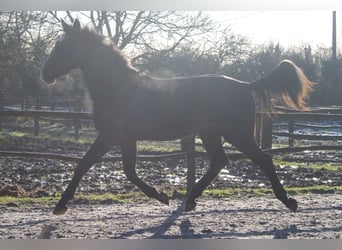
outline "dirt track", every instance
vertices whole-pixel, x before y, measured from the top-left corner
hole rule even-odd
[[[62,216],[52,216],[50,207],[31,207],[27,208],[13,207],[0,207],[0,238],[4,239],[13,238],[19,239],[56,238],[71,238],[76,239],[89,238],[122,239],[144,239],[148,238],[159,239],[203,238],[216,239],[239,238],[237,239],[250,238],[256,239],[293,238],[338,239],[342,238],[342,194],[310,194],[296,197],[300,204],[299,212],[291,213],[278,201],[271,194],[270,196],[235,199],[200,199],[195,212],[183,213],[182,201],[178,200],[172,201],[169,207],[154,201],[144,202],[133,202],[122,204],[95,204],[91,205],[81,204],[71,204],[66,214]]]

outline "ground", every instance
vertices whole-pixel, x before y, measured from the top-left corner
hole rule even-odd
[[[60,238],[85,239],[93,238],[102,239],[229,239],[243,239],[247,238],[258,239],[340,239],[342,228],[342,194],[315,194],[299,195],[295,197],[299,202],[300,206],[297,213],[292,213],[271,195],[259,197],[229,198],[208,198],[200,199],[195,211],[184,213],[181,200],[173,200],[169,206],[164,205],[152,200],[147,201],[131,201],[127,203],[119,204],[71,204],[66,214],[61,216],[55,216],[51,214],[52,207],[45,206],[39,207],[0,207],[1,215],[0,238],[30,239],[45,238],[53,239]]]
[[[342,194],[341,189],[342,173],[340,163],[342,159],[342,153],[338,151],[321,151],[274,155],[278,161],[285,161],[289,164],[276,163],[276,170],[285,188],[297,187],[328,186],[329,193],[319,188],[315,193],[295,195],[299,203],[298,213],[292,213],[271,194],[234,196],[221,198],[213,196],[200,197],[195,211],[184,213],[182,205],[183,201],[179,199],[172,200],[169,207],[156,201],[141,197],[131,199],[127,202],[116,203],[110,202],[89,202],[71,201],[67,213],[62,216],[55,216],[51,213],[54,204],[35,204],[22,206],[21,204],[8,204],[0,205],[0,239],[72,238],[77,239],[89,238],[120,239],[143,239],[148,238],[165,239],[199,238],[203,239],[234,238],[251,238],[255,239],[264,238],[338,239],[342,237]],[[60,195],[70,180],[75,164],[58,160],[16,157],[0,157],[0,191],[5,187],[21,186],[23,193],[38,193],[45,196]],[[106,193],[125,194],[139,191],[124,177],[121,162],[111,163],[97,163],[83,178],[76,194]],[[137,169],[139,176],[152,185],[167,191],[184,189],[186,185],[186,168],[183,159],[152,162],[138,161]],[[211,184],[208,189],[238,188],[255,190],[269,187],[269,183],[260,169],[249,161],[244,159],[231,162]],[[21,137],[7,139],[7,135],[3,137],[4,143],[0,143],[0,150],[48,152],[82,156],[88,146],[74,143],[57,142]],[[197,158],[196,178],[201,177],[208,167],[208,160]],[[319,167],[312,167],[315,163]]]

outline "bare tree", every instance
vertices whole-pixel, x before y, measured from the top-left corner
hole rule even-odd
[[[14,11],[12,12],[0,12],[0,75],[1,91],[6,92],[12,92],[17,94],[23,92],[29,92],[34,95],[38,87],[40,66],[45,57],[45,52],[57,34],[49,24],[49,17],[46,12],[28,11]],[[10,83],[10,86],[6,86],[5,82]]]
[[[144,61],[154,53],[165,54],[173,50],[183,42],[196,36],[211,32],[215,24],[208,15],[206,15],[201,12],[150,11],[115,11],[111,12],[107,11],[67,12],[49,12],[57,20],[65,19],[71,21],[78,17],[85,24],[90,26],[99,33],[111,38],[116,45],[122,50],[126,50],[130,53],[133,62],[138,63]]]
[[[238,61],[243,61],[250,52],[251,48],[249,40],[245,37],[233,34],[228,27],[224,30],[217,32],[212,32],[197,38],[202,42],[191,41],[183,44],[167,54],[168,56],[156,54],[152,56],[144,66],[150,72],[155,75],[162,76],[172,76],[204,74],[210,74],[225,73],[226,68]]]

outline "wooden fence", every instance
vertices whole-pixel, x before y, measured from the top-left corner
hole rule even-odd
[[[80,97],[71,98],[65,99],[48,99],[41,97],[11,97],[4,95],[0,94],[0,110],[12,110],[23,111],[36,110],[55,111],[74,112],[74,111],[78,112],[82,110],[86,112],[86,106],[91,106],[91,100],[84,100]]]
[[[338,150],[342,149],[342,145],[340,144],[317,146],[308,146],[294,147],[294,140],[319,140],[342,141],[342,136],[314,135],[307,134],[305,135],[296,133],[296,126],[304,126],[312,128],[322,128],[327,129],[336,128],[340,129],[342,126],[338,125],[330,126],[322,126],[297,124],[300,122],[335,121],[342,125],[342,109],[337,108],[335,109],[326,109],[312,110],[309,112],[296,112],[285,110],[278,111],[274,116],[268,117],[261,113],[257,113],[256,128],[256,139],[264,151],[273,153],[286,152],[296,152],[304,150]],[[93,113],[83,112],[71,112],[43,111],[39,110],[25,111],[0,110],[0,122],[5,117],[26,117],[34,119],[34,134],[38,135],[40,130],[39,125],[40,118],[44,117],[58,119],[74,120],[75,138],[79,137],[78,131],[79,129],[78,120],[93,120]],[[141,160],[155,161],[177,157],[186,158],[187,162],[188,175],[187,180],[187,190],[189,191],[195,182],[195,156],[205,156],[205,154],[200,152],[195,152],[195,141],[193,136],[182,141],[182,151],[168,154],[158,155],[140,155],[137,157]],[[1,151],[0,155],[5,156],[17,156],[56,159],[74,162],[80,161],[78,157],[67,156],[47,153],[19,152],[9,152]],[[288,147],[276,148],[272,148],[272,138],[276,136],[288,137]],[[275,132],[273,129],[279,121],[286,122],[288,132]],[[110,158],[103,158],[102,161],[119,161],[122,157],[112,157]],[[229,154],[230,159],[236,159],[244,156],[238,153]]]
[[[341,129],[342,133],[342,110],[339,106],[334,108],[318,108],[305,112],[294,112],[293,110],[281,109],[271,117],[268,117],[261,113],[257,113],[257,124],[256,139],[261,147],[264,149],[271,149],[274,136],[288,137],[288,147],[294,147],[294,140],[321,141],[342,141],[342,135],[321,135],[304,134],[296,132],[297,131],[304,128],[309,129],[323,129],[321,130]],[[274,127],[279,127],[279,122],[286,122],[287,132],[276,132]],[[323,122],[335,122],[336,125],[316,125],[313,123],[321,123]],[[332,148],[336,150],[336,145]],[[313,149],[317,149],[316,145]]]
[[[40,129],[40,127],[39,122],[41,117],[59,119],[64,119],[73,120],[74,122],[74,135],[75,139],[79,139],[79,125],[78,121],[81,120],[90,120],[94,119],[92,113],[86,112],[71,112],[49,111],[19,111],[7,110],[4,110],[0,111],[0,118],[7,117],[23,117],[32,118],[34,121],[34,126],[33,132],[35,136],[39,135]],[[1,130],[1,125],[0,128]]]
[[[79,120],[93,120],[93,114],[88,112],[69,112],[47,111],[40,111],[36,110],[26,111],[0,110],[0,122],[5,117],[21,117],[32,118],[34,121],[34,135],[39,135],[40,127],[39,122],[42,117],[56,119],[68,119],[74,121],[74,135],[75,139],[79,139]],[[139,160],[153,161],[162,160],[173,158],[186,158],[186,162],[188,171],[187,176],[187,191],[190,191],[195,181],[195,137],[192,136],[187,138],[183,139],[181,152],[175,152],[167,154],[157,155],[138,155]],[[24,152],[0,151],[0,156],[10,156],[31,157],[53,159],[62,160],[72,162],[78,162],[81,158],[77,157],[57,154],[46,153]],[[100,161],[109,161],[113,162],[117,161],[121,161],[121,156],[115,157],[104,158]]]
[[[328,141],[342,141],[342,135],[316,135],[296,133],[296,128],[322,129],[328,130],[331,129],[342,129],[342,109],[340,108],[321,109],[314,109],[309,112],[279,111],[270,117],[266,116],[262,113],[257,113],[256,126],[256,131],[255,136],[257,141],[261,148],[266,149],[271,149],[274,136],[288,137],[288,146],[293,148],[295,140]],[[32,118],[34,121],[33,131],[34,135],[39,135],[40,129],[39,123],[41,117],[62,120],[70,120],[74,121],[74,136],[77,140],[79,136],[79,120],[93,120],[93,115],[89,112],[71,112],[49,111],[36,110],[26,111],[0,110],[0,122],[5,117],[23,117]],[[306,124],[309,122],[323,122],[321,121],[339,123],[336,125],[320,125]],[[279,122],[282,122],[287,128],[287,132],[278,132],[273,128],[279,126]]]

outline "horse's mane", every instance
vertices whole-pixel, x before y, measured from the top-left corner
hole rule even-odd
[[[121,65],[125,67],[131,71],[134,71],[138,73],[138,69],[135,68],[132,64],[130,59],[125,55],[124,55],[111,38],[101,35],[92,30],[87,27],[83,27],[85,28],[82,28],[80,34],[82,41],[91,45],[95,45],[96,46],[105,48],[109,54],[111,54],[116,62],[117,65]]]

